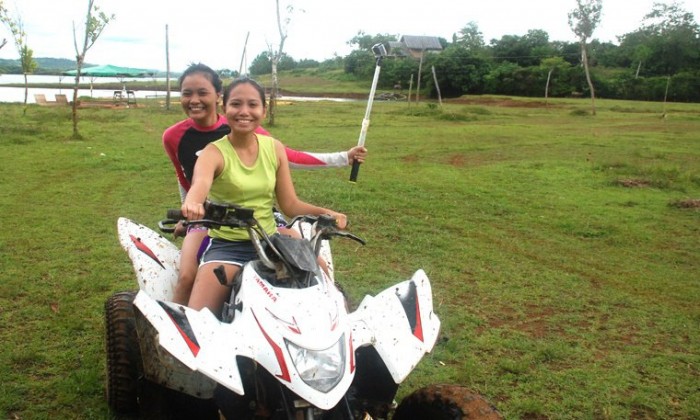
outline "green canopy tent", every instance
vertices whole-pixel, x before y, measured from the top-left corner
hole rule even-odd
[[[136,68],[124,67],[111,65],[102,65],[98,66],[94,66],[81,69],[80,75],[90,77],[90,88],[92,93],[92,85],[96,77],[111,77],[118,78],[123,87],[123,91],[126,91],[126,87],[124,83],[124,78],[129,78],[150,77],[154,76],[158,72],[154,70]],[[70,70],[62,73],[64,75],[75,76],[78,70]]]

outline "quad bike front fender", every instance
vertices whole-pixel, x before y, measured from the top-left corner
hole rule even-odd
[[[432,292],[429,279],[423,270],[418,270],[411,279],[397,284],[374,296],[366,296],[359,305],[357,310],[350,315],[353,320],[353,343],[356,348],[368,345],[374,346],[396,383],[401,383],[427,352],[431,351],[437,339],[441,322],[433,310]]]
[[[252,356],[245,344],[244,334],[234,331],[235,327],[230,324],[223,324],[206,308],[198,311],[175,303],[154,300],[143,291],[139,292],[134,300],[134,304],[147,323],[152,326],[150,336],[139,338],[157,340],[157,359],[153,365],[164,365],[166,370],[175,371],[179,366],[185,366],[191,370],[190,375],[196,378],[198,382],[206,383],[214,378],[220,383],[237,393],[242,395],[244,391],[242,380],[235,360],[237,355]],[[221,345],[221,337],[233,337],[232,341],[239,344],[233,348]]]
[[[139,284],[139,289],[149,294],[152,298],[162,300],[172,300],[179,273],[180,250],[171,242],[150,228],[122,217],[117,221],[119,242],[130,258]]]

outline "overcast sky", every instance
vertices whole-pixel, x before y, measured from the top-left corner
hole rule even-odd
[[[86,62],[93,63],[166,70],[165,25],[169,26],[170,67],[172,71],[183,71],[190,62],[202,62],[214,68],[238,70],[242,62],[246,37],[249,33],[246,58],[247,65],[270,44],[276,47],[279,43],[274,0],[199,0],[183,2],[168,0],[95,0],[103,11],[116,16],[87,54]],[[576,6],[575,0],[432,0],[419,3],[427,6],[419,8],[410,0],[281,0],[282,5],[293,2],[295,10],[291,17],[284,51],[296,60],[307,58],[322,61],[337,55],[344,56],[352,49],[346,43],[360,31],[367,34],[416,35],[439,36],[451,41],[452,35],[472,21],[476,22],[486,41],[506,35],[525,35],[529,29],[544,29],[553,41],[575,41],[567,22],[567,13]],[[34,57],[75,58],[72,28],[73,22],[81,33],[88,0],[4,0],[6,7],[21,16]],[[654,0],[603,0],[602,20],[594,35],[598,40],[616,42],[616,37],[637,29],[643,17],[652,10]],[[696,21],[700,18],[700,0],[684,0],[682,6],[695,15]],[[12,42],[0,50],[0,58],[16,59],[18,55]],[[0,30],[0,38],[12,39],[4,25]]]

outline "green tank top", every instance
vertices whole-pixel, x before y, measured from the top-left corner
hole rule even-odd
[[[253,208],[255,217],[268,235],[277,232],[272,210],[275,203],[276,172],[278,167],[278,162],[275,150],[275,141],[272,137],[257,134],[259,148],[256,162],[250,167],[244,165],[226,136],[212,143],[219,149],[223,157],[223,170],[213,181],[208,198],[215,202],[234,203],[247,208]],[[209,229],[209,236],[232,241],[250,240],[247,230],[240,228]]]

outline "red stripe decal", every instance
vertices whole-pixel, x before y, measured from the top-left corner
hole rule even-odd
[[[138,250],[145,254],[159,265],[164,269],[166,268],[157,257],[154,252],[143,243],[140,238],[135,237],[134,235],[130,235],[130,238]]]
[[[166,312],[182,337],[195,357],[197,356],[200,349],[197,343],[193,341],[179,325],[176,319],[167,311]]]
[[[254,311],[252,311],[254,317],[261,331],[268,342],[272,348],[281,370],[281,373],[276,375],[275,376],[288,382],[291,382],[291,378],[283,355],[282,350],[271,338],[266,332],[260,323]]]
[[[350,371],[351,373],[355,371],[355,359],[354,350],[352,338],[352,333],[350,333],[349,340],[349,347],[350,355],[349,353],[350,361]]]
[[[413,333],[420,341],[424,341],[421,316],[419,298],[417,294],[416,297],[416,303],[415,307],[416,313],[416,324]]]

